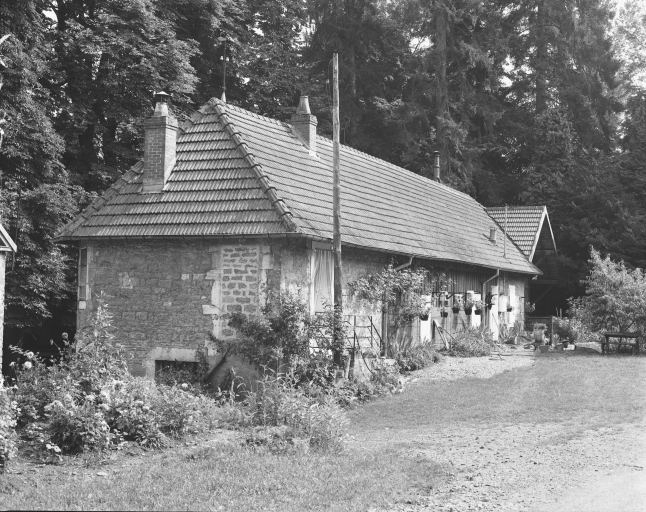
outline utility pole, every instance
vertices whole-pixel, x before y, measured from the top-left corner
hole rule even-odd
[[[334,264],[334,319],[335,323],[334,330],[334,363],[338,370],[341,365],[344,340],[338,338],[343,338],[343,332],[340,327],[343,320],[342,273],[341,235],[340,230],[341,223],[340,190],[340,143],[339,108],[339,78],[338,55],[336,51],[333,55],[333,110],[332,114],[333,126],[333,242]]]
[[[503,244],[503,255],[505,259],[506,257],[506,249],[507,229],[508,208],[507,204],[505,204],[504,217],[504,223]]]

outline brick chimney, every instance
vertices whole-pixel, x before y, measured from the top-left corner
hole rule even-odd
[[[144,148],[143,193],[155,193],[162,192],[165,184],[175,163],[176,153],[176,140],[178,125],[177,121],[169,111],[168,105],[169,95],[163,91],[155,94],[155,107],[153,115],[144,122],[145,135]]]
[[[308,96],[301,96],[295,114],[292,116],[291,121],[294,131],[297,136],[309,149],[311,153],[316,153],[316,134],[317,118],[311,114],[308,98]]]

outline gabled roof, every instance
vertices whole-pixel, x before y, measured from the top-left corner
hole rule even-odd
[[[297,137],[289,125],[213,99],[194,116],[177,139],[177,162],[162,193],[142,194],[141,161],[61,233],[60,239],[153,237],[293,235],[317,239],[332,239],[332,140],[318,136],[315,156]],[[468,195],[346,146],[341,146],[340,156],[342,181],[342,244],[424,258],[456,262],[529,274],[539,274],[539,270],[511,243],[503,257],[503,243],[494,244],[487,238],[493,222],[483,207]]]
[[[507,206],[506,221],[505,220],[505,207],[492,207],[486,208],[487,213],[498,223],[502,230],[506,230],[508,236],[522,251],[529,260],[533,261],[534,255],[543,229],[547,229],[555,251],[556,251],[556,246],[552,229],[546,206]]]
[[[3,226],[0,223],[0,252],[16,252],[18,248]]]

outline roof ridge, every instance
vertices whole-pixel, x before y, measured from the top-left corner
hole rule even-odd
[[[547,205],[507,205],[507,208],[511,210],[512,209],[517,209],[515,210],[522,209],[540,209],[541,211],[545,209]],[[500,209],[502,210],[506,207],[504,206],[486,206],[485,208],[488,210]]]
[[[397,171],[409,173],[417,179],[424,180],[436,186],[442,187],[449,192],[458,195],[463,196],[475,201],[473,197],[466,193],[458,190],[446,184],[434,180],[379,157],[372,155],[361,150],[345,144],[340,144],[341,147],[349,150],[368,159],[386,164],[396,169]],[[214,97],[207,104],[217,105],[222,108],[232,108],[234,109],[283,127],[288,127],[293,129],[293,125],[243,108],[238,106],[226,103],[219,99]],[[325,136],[317,133],[316,137],[332,143],[332,140]]]
[[[286,204],[284,200],[278,196],[277,190],[271,183],[261,164],[256,161],[255,157],[249,150],[248,146],[238,131],[226,112],[227,105],[219,99],[213,98],[207,103],[212,106],[218,115],[223,128],[233,141],[245,160],[250,166],[251,169],[258,181],[262,190],[266,195],[270,201],[272,207],[276,209],[281,219],[286,225],[289,230],[295,232],[301,232],[294,219],[294,215]]]
[[[269,121],[274,124],[285,127],[286,126],[291,126],[289,123],[263,115],[253,111],[245,109],[239,106],[223,102],[220,98],[212,97],[207,104],[216,105],[220,108],[231,108],[235,110],[243,111],[245,113],[264,120]]]

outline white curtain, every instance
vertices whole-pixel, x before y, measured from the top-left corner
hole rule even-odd
[[[329,250],[314,249],[312,256],[313,260],[312,267],[312,283],[313,287],[312,300],[313,312],[324,311],[324,303],[332,304],[333,300],[334,259],[333,258],[333,252]]]

